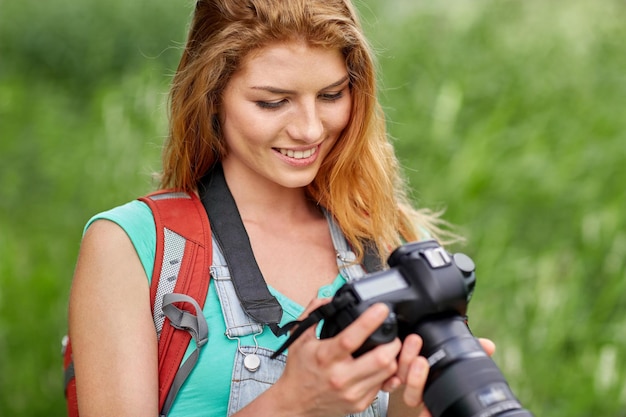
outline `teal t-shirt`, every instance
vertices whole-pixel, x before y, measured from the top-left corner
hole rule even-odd
[[[175,417],[226,416],[235,355],[239,341],[225,337],[226,327],[217,293],[211,281],[203,312],[208,324],[209,336],[207,344],[201,349],[198,362],[179,392],[169,415]],[[86,228],[96,220],[103,219],[115,222],[127,233],[136,251],[145,271],[148,284],[152,277],[156,243],[155,223],[150,208],[144,203],[136,200],[97,215],[90,219]],[[297,319],[304,312],[304,307],[283,295],[270,286],[269,291],[276,297],[283,309],[282,325]],[[259,346],[271,350],[277,350],[288,336],[277,337],[265,326],[263,332],[255,337]],[[347,281],[339,274],[334,282],[319,289],[318,297],[322,298],[331,297]],[[255,345],[252,336],[243,336],[240,341],[242,345]],[[190,345],[187,351],[187,355],[191,354],[195,347]]]

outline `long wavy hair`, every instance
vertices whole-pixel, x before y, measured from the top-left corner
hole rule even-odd
[[[221,135],[217,117],[223,90],[244,59],[251,51],[275,42],[295,40],[303,40],[312,46],[342,50],[348,71],[353,104],[349,122],[323,163],[315,179],[306,189],[309,197],[330,211],[353,246],[358,258],[362,259],[365,241],[374,242],[381,259],[404,240],[415,240],[427,234],[438,239],[442,234],[440,215],[425,209],[414,210],[407,197],[407,188],[400,171],[399,164],[387,134],[384,115],[377,98],[375,63],[354,7],[349,0],[198,0],[196,5],[187,40],[170,92],[170,132],[164,148],[161,187],[193,191],[201,177],[228,153]]]

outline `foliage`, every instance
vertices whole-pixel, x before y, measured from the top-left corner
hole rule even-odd
[[[522,399],[537,415],[570,416],[598,416],[623,415],[626,404],[626,369],[618,365],[626,359],[626,340],[620,330],[626,327],[626,283],[625,276],[626,240],[622,184],[626,175],[626,135],[622,106],[626,91],[624,45],[619,41],[626,33],[622,23],[626,10],[624,2],[570,2],[508,1],[423,3],[405,1],[395,10],[383,8],[375,13],[382,22],[405,18],[411,23],[384,27],[374,38],[382,47],[386,111],[393,122],[390,126],[420,204],[447,206],[447,219],[460,226],[468,238],[467,246],[459,248],[472,254],[478,265],[478,285],[470,312],[475,333],[493,338],[499,344],[496,358]]]
[[[390,120],[389,129],[420,206],[446,209],[446,216],[467,238],[467,244],[453,248],[471,254],[478,266],[478,286],[469,311],[473,332],[497,341],[496,360],[523,403],[537,415],[577,417],[623,417],[626,406],[626,369],[618,366],[626,360],[626,281],[625,277],[626,241],[622,184],[626,181],[626,123],[622,114],[626,87],[624,47],[626,4],[618,0],[600,2],[521,0],[431,1],[397,0],[358,2],[367,31],[379,56],[383,105]],[[83,225],[91,215],[126,201],[153,188],[150,174],[159,168],[159,148],[167,129],[165,107],[168,84],[176,65],[191,9],[191,2],[65,0],[0,2],[0,415],[23,416],[64,415],[59,341],[66,330],[67,297]]]

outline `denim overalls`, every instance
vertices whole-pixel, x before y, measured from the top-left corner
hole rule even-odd
[[[275,359],[269,359],[274,351],[256,346],[247,346],[240,343],[235,358],[228,409],[229,416],[235,413],[245,406],[276,382],[283,372],[287,356],[281,355]],[[213,238],[213,264],[210,268],[220,302],[226,325],[226,337],[240,341],[242,336],[255,335],[260,334],[263,330],[263,325],[256,322],[244,312],[237,296],[223,255],[215,238]],[[337,261],[340,274],[348,281],[359,278],[365,273],[360,265],[351,263],[355,260],[355,255],[350,249],[342,233],[329,214],[325,212],[328,222],[334,246],[337,253]],[[386,416],[388,401],[388,394],[381,391],[375,400],[363,413],[350,415],[357,417],[382,417]]]

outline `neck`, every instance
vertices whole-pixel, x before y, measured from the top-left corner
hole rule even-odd
[[[239,172],[234,172],[227,166],[223,166],[225,179],[242,218],[245,221],[270,223],[277,219],[284,223],[295,223],[310,220],[311,216],[319,217],[321,211],[307,198],[305,187],[293,188],[287,188],[268,180],[253,173],[249,175],[243,175]]]

